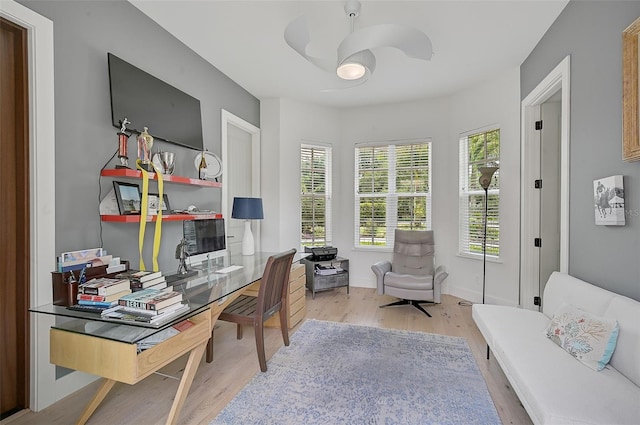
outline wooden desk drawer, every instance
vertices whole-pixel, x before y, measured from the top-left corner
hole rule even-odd
[[[193,349],[197,345],[207,341],[211,334],[211,314],[208,310],[190,318],[195,325],[188,329],[147,350],[137,353],[137,344],[129,344],[92,336],[56,329],[50,329],[50,362],[57,365],[93,374],[125,383],[134,384],[141,380],[155,371]]]
[[[305,287],[306,280],[306,276],[304,274],[300,276],[298,276],[295,280],[291,280],[289,284],[289,293],[292,294],[299,290],[300,289]]]
[[[290,329],[296,326],[299,322],[303,320],[306,314],[306,307],[293,314],[289,316],[289,329]]]
[[[298,263],[294,263],[296,264],[293,264],[290,272],[290,276],[289,280],[292,281],[296,280],[296,279],[305,274],[305,268],[304,264]]]
[[[291,315],[297,312],[306,306],[306,300],[304,296],[304,290],[300,290],[302,291],[297,291],[301,293],[302,293],[303,296],[296,299],[291,298],[289,305],[289,314]]]

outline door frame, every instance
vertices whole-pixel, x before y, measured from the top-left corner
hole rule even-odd
[[[221,152],[223,168],[221,203],[221,210],[225,219],[225,234],[227,234],[228,221],[231,217],[231,212],[232,205],[228,205],[227,201],[229,188],[226,182],[224,171],[225,167],[229,164],[228,157],[228,137],[227,126],[232,125],[250,134],[252,147],[252,179],[251,183],[252,189],[252,197],[261,197],[260,186],[260,129],[239,117],[224,109],[221,109]],[[260,231],[260,220],[254,220],[256,228],[254,233],[254,237],[257,249],[261,248]]]
[[[30,293],[29,306],[36,306],[50,303],[52,298],[52,289],[50,272],[55,269],[55,164],[52,160],[55,156],[54,70],[54,45],[53,22],[12,0],[2,0],[0,13],[3,17],[27,29],[29,122],[30,202]],[[49,329],[54,323],[52,316],[40,314],[31,315],[29,342],[30,346],[30,409],[36,411],[40,410],[68,394],[60,394],[60,389],[56,384],[55,367],[49,363]]]
[[[557,92],[561,91],[560,171],[560,271],[568,274],[569,264],[569,221],[570,133],[570,56],[566,56],[521,103],[521,180],[520,273],[520,307],[537,311],[540,307],[533,304],[534,296],[541,296],[539,282],[539,251],[533,244],[533,239],[539,237],[540,205],[538,194],[533,184],[535,180],[540,178],[540,132],[535,129],[535,121],[540,120],[540,106]]]

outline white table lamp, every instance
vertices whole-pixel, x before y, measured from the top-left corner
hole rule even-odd
[[[232,218],[245,220],[245,229],[242,241],[242,255],[254,255],[255,251],[255,245],[254,238],[252,233],[250,220],[263,219],[263,213],[262,198],[234,197],[232,212]]]

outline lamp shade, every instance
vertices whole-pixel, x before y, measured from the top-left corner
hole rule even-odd
[[[262,198],[234,197],[232,212],[232,218],[249,220],[256,219],[264,219],[263,212]]]
[[[478,171],[482,174],[479,178],[479,183],[482,188],[486,190],[490,186],[492,178],[494,174],[500,167],[494,166],[492,167],[478,167]]]

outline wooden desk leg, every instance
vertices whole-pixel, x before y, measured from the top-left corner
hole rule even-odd
[[[208,341],[206,347],[206,362],[210,364],[213,360],[213,331],[215,324],[223,309],[219,309],[218,311],[213,311],[211,318],[211,336]]]
[[[202,344],[196,347],[191,351],[181,380],[172,406],[166,423],[168,425],[172,425],[176,423],[183,405],[185,401],[196,372],[205,349],[206,343],[203,342]]]
[[[77,422],[77,425],[81,425],[85,424],[93,413],[104,399],[108,393],[113,387],[117,381],[105,378],[103,382],[94,396],[90,401],[81,415]]]
[[[212,335],[208,340],[206,346],[206,357],[205,359],[206,363],[211,363],[213,360],[213,333]]]

